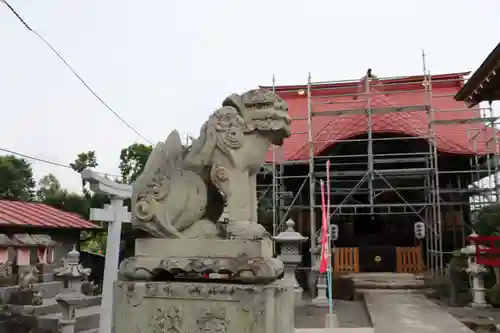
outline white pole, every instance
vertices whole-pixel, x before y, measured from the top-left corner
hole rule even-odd
[[[118,277],[119,251],[120,251],[121,235],[122,219],[119,213],[123,206],[123,200],[114,198],[111,201],[111,208],[114,214],[114,221],[108,223],[108,230],[106,246],[105,265],[104,271],[103,288],[101,307],[101,312],[99,326],[99,333],[111,333],[112,321],[113,293],[114,283]]]

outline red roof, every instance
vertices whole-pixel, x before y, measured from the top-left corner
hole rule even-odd
[[[47,205],[40,203],[30,203],[18,201],[0,200],[0,226],[14,226],[29,227],[52,228],[92,229],[100,228],[99,226],[80,217],[79,215],[62,211]]]
[[[412,107],[412,111],[376,113],[372,115],[372,133],[396,133],[410,136],[428,138],[428,121],[425,109],[426,95],[423,85],[423,75],[395,79],[372,80],[369,90],[370,94],[365,94],[364,80],[329,84],[316,84],[311,88],[312,104],[312,112],[318,114],[322,112],[361,109],[367,109],[368,95],[371,99],[371,108]],[[308,158],[308,101],[306,92],[307,86],[275,86],[275,91],[288,103],[289,113],[292,118],[292,136],[286,140],[283,146],[283,159],[288,160],[304,160]],[[367,132],[367,118],[365,114],[347,113],[324,116],[318,115],[313,116],[312,128],[315,156],[340,140],[346,140]],[[477,108],[467,109],[464,103],[455,100],[454,96],[463,85],[465,75],[470,74],[465,72],[432,76],[432,105],[436,121],[456,119],[464,120],[479,117],[481,111]],[[437,148],[443,152],[471,155],[486,152],[494,147],[486,147],[484,135],[477,135],[474,143],[470,138],[480,129],[484,128],[484,122],[468,122],[470,123],[433,124],[436,135]],[[267,161],[272,161],[272,151],[267,156]],[[491,129],[487,131],[491,138]]]

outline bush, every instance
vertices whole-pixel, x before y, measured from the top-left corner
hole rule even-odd
[[[487,301],[495,307],[500,307],[500,285],[496,285],[486,291],[486,297]]]
[[[439,299],[442,300],[449,299],[452,286],[451,279],[447,276],[440,276],[433,279],[427,279],[425,280],[425,284],[426,286],[434,291],[434,296]]]

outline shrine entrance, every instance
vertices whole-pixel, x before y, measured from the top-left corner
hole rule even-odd
[[[416,272],[423,269],[422,253],[419,241],[415,239],[413,227],[416,221],[414,217],[408,215],[404,216],[374,215],[353,215],[339,222],[339,238],[335,244],[335,253],[337,257],[342,256],[350,260],[339,258],[335,259],[335,272]],[[349,252],[349,257],[344,253]]]

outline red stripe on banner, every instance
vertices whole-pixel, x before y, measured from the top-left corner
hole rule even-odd
[[[328,224],[326,208],[325,199],[325,187],[323,181],[321,181],[322,211],[322,221],[321,244],[321,252],[320,269],[320,273],[323,273],[327,271],[328,267],[329,254],[328,247]]]

